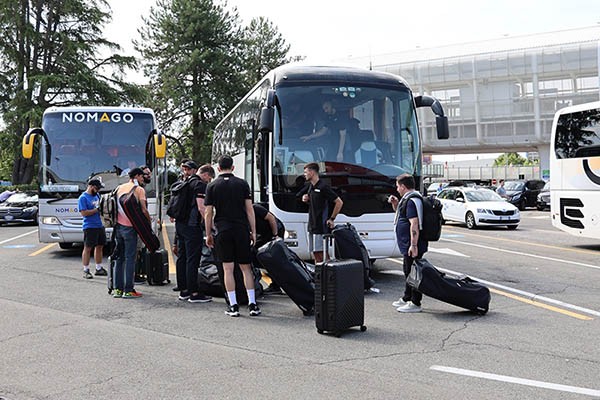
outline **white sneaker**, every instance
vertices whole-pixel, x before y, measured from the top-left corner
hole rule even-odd
[[[422,311],[421,305],[420,307],[416,305],[411,302],[407,302],[404,306],[400,307],[399,307],[395,310],[402,313],[418,313]]]
[[[395,300],[392,304],[393,307],[398,308],[403,306],[407,304],[401,297],[396,302]]]

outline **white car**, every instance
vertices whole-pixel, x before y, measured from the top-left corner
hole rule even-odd
[[[506,201],[500,196],[491,190],[483,188],[459,187],[448,187],[441,192],[437,197],[443,206],[442,215],[444,221],[453,221],[465,223],[470,230],[481,225],[506,225],[508,229],[516,229],[520,221],[520,213],[517,207]]]

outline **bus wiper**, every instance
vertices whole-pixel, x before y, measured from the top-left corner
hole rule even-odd
[[[47,204],[49,204],[66,199],[72,198],[76,198],[76,196],[78,197],[78,193],[77,195],[72,195],[67,194],[66,196],[63,196],[61,193],[55,192],[54,193],[57,197],[51,199],[47,201]]]
[[[119,176],[120,174],[119,169],[122,173],[122,169],[121,169],[115,165],[113,165],[114,168],[109,170],[105,170],[96,172],[92,172],[89,176],[87,180],[91,179],[93,177],[98,175],[109,174],[113,174],[113,173]]]

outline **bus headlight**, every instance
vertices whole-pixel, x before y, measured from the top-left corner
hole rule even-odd
[[[296,231],[290,230],[286,230],[284,234],[284,239],[297,239],[297,235]]]
[[[42,217],[41,222],[42,224],[51,225],[60,225],[60,221],[55,217]]]

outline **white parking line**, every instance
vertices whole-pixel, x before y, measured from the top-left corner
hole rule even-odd
[[[31,234],[36,232],[38,231],[37,229],[32,231],[31,231],[17,236],[0,242],[0,246],[1,245],[20,238]]]
[[[457,368],[434,365],[429,368],[432,370],[454,374],[479,378],[523,385],[565,392],[575,393],[580,394],[597,397],[600,397],[600,390],[571,386],[540,381],[507,376]]]
[[[447,241],[464,245],[476,247],[508,253],[523,256],[541,259],[557,262],[581,266],[588,268],[596,269],[600,269],[600,266],[576,262],[571,260],[567,260],[537,255],[499,248],[483,245],[461,241],[445,238],[440,239]]]

